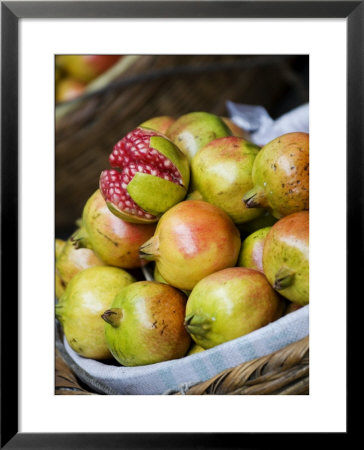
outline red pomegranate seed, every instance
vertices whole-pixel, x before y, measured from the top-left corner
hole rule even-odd
[[[160,135],[152,130],[137,128],[128,134],[114,146],[113,150],[109,157],[109,161],[112,169],[103,171],[100,177],[100,188],[105,199],[113,204],[120,210],[130,214],[149,219],[155,218],[154,216],[145,211],[134,202],[127,191],[127,186],[130,182],[136,173],[144,173],[159,177],[177,184],[183,185],[181,175],[178,170],[170,160],[156,150],[150,147],[150,137]]]

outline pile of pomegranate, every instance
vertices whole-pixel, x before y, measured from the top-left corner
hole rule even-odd
[[[309,134],[301,132],[293,132],[279,136],[261,148],[249,141],[249,135],[228,119],[205,112],[193,112],[177,118],[166,116],[152,118],[136,127],[116,143],[95,186],[95,191],[86,202],[73,234],[65,241],[56,238],[56,314],[70,348],[84,357],[99,360],[111,360],[124,366],[140,366],[189,356],[250,333],[309,303]],[[146,280],[145,273],[153,274]]]

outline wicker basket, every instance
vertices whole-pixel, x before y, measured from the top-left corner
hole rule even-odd
[[[150,56],[126,56],[113,70],[97,80],[81,98],[59,106],[56,111],[55,161],[56,229],[71,232],[87,198],[96,190],[99,173],[106,167],[109,153],[116,141],[145,120],[160,115],[178,116],[191,111],[203,110],[220,115],[226,115],[225,102],[229,100],[236,102],[262,105],[269,111],[279,102],[286,89],[295,79],[290,69],[296,57],[260,56],[256,57],[228,55],[222,56],[211,55],[195,56],[172,55]],[[208,381],[196,385],[182,393],[190,395],[212,394],[251,395],[300,395],[309,393],[308,373],[309,369],[309,341],[308,337],[274,353],[242,364],[222,372]],[[98,395],[80,381],[71,369],[64,353],[58,348],[56,352],[56,377],[55,394],[60,395]]]
[[[226,115],[225,101],[230,100],[236,102],[262,105],[270,111],[292,83],[292,74],[289,70],[296,57],[213,55],[191,56],[172,55],[150,56],[125,56],[113,70],[94,82],[87,93],[80,98],[56,107],[55,168],[56,229],[72,231],[75,221],[80,216],[85,201],[97,188],[99,174],[107,166],[108,156],[114,144],[129,131],[144,121],[152,117],[162,115],[179,116],[190,111],[203,110],[220,115]]]
[[[226,370],[209,380],[196,385],[182,393],[188,395],[309,395],[309,336],[271,354],[241,364],[234,368]],[[60,395],[90,394],[99,395],[85,387],[62,358],[60,351],[56,349],[56,375],[55,394]]]

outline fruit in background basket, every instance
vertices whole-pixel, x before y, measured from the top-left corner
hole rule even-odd
[[[276,320],[282,316],[285,306],[283,301],[270,285],[263,273],[251,269],[236,267],[222,270],[212,274],[203,279],[194,287],[187,302],[185,324],[187,330],[195,342],[206,350],[215,346],[247,334],[264,326]]]
[[[219,116],[205,112],[192,112],[179,117],[171,126],[167,131],[167,135],[186,155],[190,162],[197,152],[197,151],[211,141],[220,137],[230,136],[232,134],[229,128]]]
[[[96,359],[108,359],[112,356],[109,351],[106,342],[104,334],[104,323],[101,316],[104,311],[109,308],[117,294],[126,286],[136,281],[130,274],[119,268],[103,266],[89,268],[79,273],[69,282],[64,294],[60,299],[56,306],[56,315],[62,326],[66,339],[73,350],[84,357]]]
[[[250,133],[243,129],[237,125],[229,118],[225,117],[221,117],[221,118],[228,127],[232,133],[233,136],[240,137],[245,139],[249,141],[250,137]]]
[[[107,206],[101,194],[100,190],[97,190],[87,201],[84,207],[82,217],[82,227],[71,237],[78,247],[91,248],[105,264],[122,268],[129,269],[140,267],[145,263],[139,258],[139,247],[148,239],[152,236],[155,230],[155,224],[137,224],[124,221],[113,214]]]
[[[86,248],[77,248],[71,237],[66,242],[59,256],[56,261],[56,270],[62,281],[66,286],[77,273],[90,267],[97,266],[102,266],[106,264],[95,254],[93,250]]]
[[[301,305],[305,305],[309,303],[309,211],[301,211],[282,218],[273,226],[266,237],[263,252],[263,268],[266,276],[273,287],[284,297],[293,302]]]
[[[229,136],[216,139],[210,142],[199,150],[192,159],[191,168],[194,188],[200,192],[204,200],[217,206],[224,210],[232,219],[236,223],[243,223],[255,219],[265,211],[257,208],[248,208],[242,200],[242,195],[253,187],[252,174],[252,168],[259,151],[259,147],[241,138],[233,136]]]
[[[102,171],[100,178],[100,190],[110,210],[116,215],[127,221],[139,223],[156,222],[161,215],[175,204],[184,199],[188,190],[190,174],[189,164],[185,155],[170,140],[160,133],[149,129],[139,127],[129,133],[116,144],[109,158],[110,165],[114,169]]]
[[[158,116],[150,119],[146,121],[139,125],[139,127],[148,128],[152,129],[159,132],[160,133],[165,134],[169,127],[174,123],[176,119],[170,116]]]
[[[91,81],[103,73],[115,64],[120,59],[121,55],[56,55],[56,63],[66,72],[72,77],[82,82],[87,83]]]
[[[309,209],[309,134],[301,132],[293,132],[278,137],[267,144],[261,149],[254,162],[252,174],[254,186],[251,190],[244,195],[243,199],[246,205],[250,208],[254,208],[261,207],[270,209],[275,217],[280,218],[296,212]]]
[[[154,236],[140,247],[140,256],[147,260],[154,260],[160,274],[169,284],[183,290],[191,290],[199,280],[212,273],[227,267],[231,267],[236,264],[241,244],[239,232],[232,221],[223,210],[207,202],[195,200],[187,200],[176,205],[164,214],[158,223]]]
[[[140,281],[128,286],[119,292],[109,309],[105,311],[102,317],[105,321],[105,336],[109,349],[116,360],[121,364],[127,366],[135,366],[151,364],[184,357],[192,341],[184,328],[184,321],[186,298],[184,294],[168,285],[150,281]]]
[[[65,102],[76,98],[80,96],[84,93],[86,86],[85,84],[71,78],[64,78],[57,83],[56,92],[56,102]]]
[[[265,239],[271,227],[267,227],[256,231],[243,240],[238,260],[238,266],[243,267],[254,269],[263,272],[263,251]]]

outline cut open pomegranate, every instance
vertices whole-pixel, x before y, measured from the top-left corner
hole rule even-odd
[[[182,173],[175,164],[180,162],[182,154],[177,147],[162,134],[149,129],[139,127],[129,133],[115,145],[109,159],[112,169],[103,171],[100,177],[100,190],[110,209],[125,220],[142,221],[156,221],[164,208],[164,202],[170,206],[169,202],[176,203],[174,200],[177,184],[178,202],[183,198],[186,188]],[[155,177],[164,180],[169,183],[154,182],[157,191],[153,193],[153,181]],[[154,206],[160,195],[161,208]],[[133,179],[133,189],[128,188]],[[172,199],[170,201],[171,193],[163,191],[173,191]],[[143,177],[136,174],[143,174],[148,175]],[[153,206],[149,204],[154,201]],[[172,157],[177,153],[177,157]],[[134,194],[137,189],[137,195]]]

